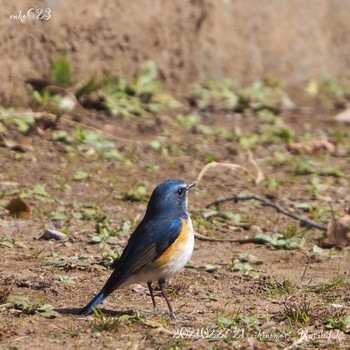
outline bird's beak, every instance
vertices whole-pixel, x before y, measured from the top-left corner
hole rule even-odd
[[[189,184],[186,186],[186,191],[188,191],[188,190],[196,185],[196,182]]]

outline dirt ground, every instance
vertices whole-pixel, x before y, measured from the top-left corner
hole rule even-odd
[[[111,73],[128,77],[133,75],[145,59],[155,60],[166,89],[183,102],[183,109],[134,118],[112,117],[106,112],[90,109],[78,114],[68,112],[45,131],[35,125],[22,133],[15,124],[6,124],[7,110],[0,110],[0,348],[7,349],[166,349],[350,349],[350,312],[349,247],[319,249],[324,230],[302,227],[293,219],[255,201],[229,201],[218,206],[206,206],[216,199],[237,194],[258,194],[298,215],[307,217],[322,225],[342,216],[350,201],[348,175],[350,171],[350,127],[334,121],[334,115],[347,106],[349,95],[332,99],[305,97],[304,81],[324,73],[341,79],[348,74],[348,18],[342,1],[292,2],[282,5],[277,1],[264,2],[190,1],[186,7],[173,2],[155,2],[151,7],[140,1],[122,1],[116,6],[109,2],[95,2],[87,9],[78,0],[75,12],[66,1],[36,1],[35,6],[52,6],[54,16],[51,22],[32,23],[6,22],[1,28],[1,106],[36,112],[42,110],[33,104],[33,89],[23,81],[30,78],[48,78],[52,60],[65,53],[74,68],[74,81],[77,85],[91,76]],[[265,180],[258,184],[244,171],[219,167],[210,169],[189,195],[189,209],[197,236],[193,256],[184,271],[168,282],[167,290],[179,319],[169,317],[166,304],[158,289],[156,295],[158,309],[155,313],[146,285],[135,285],[114,292],[101,306],[102,315],[78,316],[78,312],[100,289],[111,273],[108,265],[125,247],[128,237],[144,214],[149,196],[156,185],[168,178],[179,178],[189,183],[196,180],[203,167],[211,161],[242,165],[255,175],[259,169]],[[201,110],[189,102],[187,94],[193,83],[208,78],[233,78],[249,83],[264,76],[277,77],[287,84],[299,84],[299,90],[289,90],[297,109],[284,108],[272,121],[252,111]],[[297,155],[287,151],[287,142],[305,142],[318,139],[329,140],[335,148]],[[115,142],[117,155],[110,159],[92,144],[81,141],[85,129],[99,132],[105,139],[99,143]],[[4,208],[19,195],[30,207],[30,218],[14,218]],[[26,0],[0,8],[6,18],[29,6]],[[65,233],[68,240],[40,240],[47,227]],[[239,244],[229,240],[251,238],[265,233],[265,241],[251,241]],[[4,139],[19,142],[21,150],[6,145]],[[56,131],[65,131],[65,140],[52,139]],[[276,238],[278,233],[284,240],[266,242],[266,237]],[[21,296],[29,299],[15,302],[13,296]],[[196,121],[182,116],[197,115]],[[253,161],[249,160],[248,148],[252,151]]]
[[[107,316],[102,320],[92,316],[80,317],[75,314],[99,289],[110,274],[110,270],[101,268],[101,263],[107,264],[106,256],[124,246],[130,230],[118,235],[116,245],[103,243],[89,244],[96,232],[94,220],[76,218],[74,214],[87,207],[103,212],[111,221],[109,226],[118,230],[128,219],[133,228],[145,212],[146,202],[133,202],[120,196],[143,185],[149,194],[157,184],[166,178],[181,178],[188,182],[194,181],[205,163],[205,155],[209,152],[218,160],[244,165],[254,171],[245,152],[236,144],[217,136],[203,138],[192,129],[180,128],[171,117],[159,117],[155,131],[153,116],[132,122],[101,116],[96,119],[102,128],[107,122],[119,131],[128,128],[130,140],[118,141],[119,147],[131,162],[90,159],[77,149],[69,151],[60,143],[34,134],[28,135],[34,150],[22,154],[0,147],[2,207],[17,193],[24,193],[38,184],[44,185],[48,196],[42,196],[30,191],[25,197],[33,212],[30,220],[13,219],[3,213],[1,220],[1,235],[12,239],[12,246],[1,245],[1,347],[6,348],[28,349],[47,348],[133,348],[236,348],[263,349],[282,348],[296,343],[301,348],[349,348],[349,336],[339,330],[324,328],[327,320],[349,313],[349,250],[326,250],[320,256],[311,252],[322,232],[297,228],[297,236],[305,238],[305,244],[297,250],[275,249],[269,245],[243,244],[197,240],[190,266],[169,283],[168,290],[177,314],[184,319],[172,320],[164,311],[168,310],[162,297],[156,297],[160,312],[154,313],[149,295],[144,286],[134,286],[117,291],[103,304],[102,309],[106,314],[123,315],[120,319]],[[295,202],[318,203],[327,209],[317,221],[324,224],[332,215],[326,203],[311,191],[310,176],[291,176],[291,165],[270,166],[266,159],[277,149],[285,153],[285,145],[272,144],[254,149],[254,155],[265,175],[282,183],[277,190],[271,190],[265,185],[256,185],[240,171],[211,169],[189,196],[189,205],[196,231],[205,236],[219,238],[251,238],[259,231],[273,234],[295,225],[294,221],[270,209],[248,202],[222,204],[222,210],[240,214],[242,223],[249,223],[248,229],[237,228],[231,219],[224,220],[217,217],[203,219],[206,204],[219,197],[245,192],[274,196],[292,210]],[[56,318],[46,319],[38,313],[28,315],[13,308],[5,301],[8,295],[26,296],[34,304],[50,304],[61,313]],[[348,199],[349,187],[346,178],[322,177],[326,189],[322,193],[333,198],[333,210],[339,216]],[[326,115],[314,125],[295,123],[301,115],[287,112],[285,120],[299,136],[313,130],[314,135],[339,131]],[[224,125],[231,131],[245,123],[253,130],[258,128],[255,117],[251,116],[244,120],[232,114],[208,115],[202,122],[214,128]],[[331,166],[349,171],[349,155],[338,157],[317,154],[309,157],[323,168]],[[59,229],[68,235],[68,242],[38,240],[47,227]],[[174,151],[165,155],[149,147],[149,141],[163,134]],[[235,271],[232,267],[233,258],[240,254],[248,255],[252,271]],[[286,310],[307,313],[307,320],[286,317]],[[59,207],[64,207],[68,216],[64,219],[52,219]],[[79,181],[72,179],[78,171],[85,171],[90,177]],[[58,128],[73,132],[73,127],[63,120]],[[150,164],[159,166],[156,171],[150,170]],[[291,289],[282,287],[286,280]],[[305,214],[313,217],[312,210]],[[124,321],[125,314],[132,315]]]

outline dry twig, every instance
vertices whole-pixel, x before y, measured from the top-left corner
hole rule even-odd
[[[319,224],[310,219],[296,214],[284,208],[277,204],[270,202],[263,198],[254,194],[249,195],[232,195],[234,196],[220,198],[208,204],[206,208],[220,204],[228,201],[232,201],[236,202],[246,200],[256,200],[260,202],[264,206],[268,206],[274,208],[276,211],[281,213],[298,221],[299,221],[300,226],[307,227],[312,227],[318,229],[322,231],[327,231],[327,226]]]

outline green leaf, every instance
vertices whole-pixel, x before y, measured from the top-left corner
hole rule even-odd
[[[9,295],[7,299],[7,302],[13,304],[15,308],[22,309],[20,310],[27,309],[30,307],[30,302],[28,298],[24,296],[13,295]]]
[[[34,194],[40,197],[44,197],[46,198],[50,197],[49,192],[48,194],[44,186],[40,184],[36,184],[35,186],[34,184],[33,190]]]
[[[205,270],[205,271],[210,273],[214,272],[218,270],[218,267],[212,264],[205,264],[202,266]]]
[[[161,143],[156,139],[153,140],[149,142],[151,143],[149,144],[152,149],[158,151],[161,147]]]
[[[29,116],[26,115],[22,116],[17,116],[11,119],[11,122],[17,126],[19,130],[23,133],[27,133],[29,130],[31,126],[35,124],[35,120],[33,116]]]
[[[52,212],[51,217],[54,220],[67,220],[68,218],[68,216],[67,216],[64,208],[62,208],[56,211]]]
[[[232,268],[234,272],[235,271],[248,272],[252,270],[253,270],[253,268],[249,263],[245,263],[237,262],[235,263],[234,264]]]
[[[52,319],[58,317],[60,315],[57,311],[53,310],[47,310],[43,312],[40,312],[40,316],[41,316],[45,318]]]
[[[81,181],[87,179],[89,176],[89,174],[83,171],[78,171],[74,174],[73,179],[73,180],[77,181]]]
[[[316,245],[314,245],[312,249],[312,253],[315,255],[323,255],[324,253],[324,249]]]
[[[92,237],[91,240],[92,243],[98,243],[102,242],[103,238],[103,237],[99,235],[96,235]]]
[[[50,137],[50,140],[55,141],[55,142],[58,141],[68,144],[69,144],[73,143],[74,139],[69,135],[67,131],[63,130],[57,130],[53,132]]]

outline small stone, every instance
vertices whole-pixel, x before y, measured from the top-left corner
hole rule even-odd
[[[335,116],[335,120],[338,122],[349,124],[350,124],[350,108],[349,108],[340,113]]]
[[[67,240],[67,236],[65,233],[55,230],[49,229],[48,228],[40,238],[41,239],[49,240],[51,239],[64,241]]]
[[[288,95],[284,94],[283,94],[279,102],[280,108],[284,111],[291,111],[296,110],[297,106],[296,105],[291,99]]]

